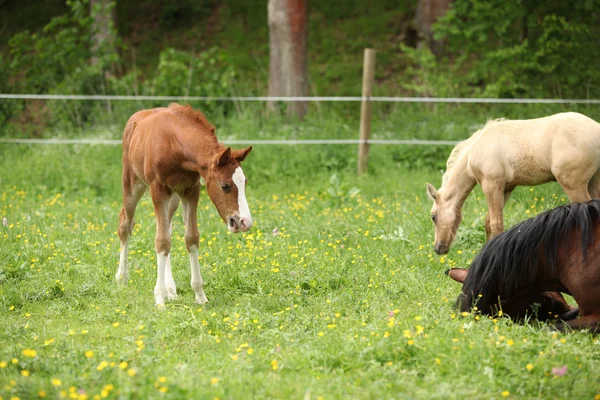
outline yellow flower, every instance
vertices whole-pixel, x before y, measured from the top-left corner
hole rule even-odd
[[[38,397],[40,398],[44,398],[48,395],[47,394],[45,391],[41,390],[38,393]]]
[[[277,360],[273,360],[272,359],[271,364],[273,370],[277,370],[278,368],[278,362]]]
[[[501,391],[501,395],[504,397],[508,397],[510,394],[510,392],[506,390],[502,392]]]
[[[166,393],[168,390],[169,389],[165,386],[161,386],[159,389],[159,392],[164,393]]]
[[[508,347],[509,346],[512,346],[514,343],[515,342],[511,339],[510,338],[507,342]]]
[[[219,381],[219,379],[215,377],[212,377],[210,381],[211,385],[216,385]]]
[[[167,380],[167,378],[163,376],[162,376],[158,378],[158,382],[161,383],[165,383]]]
[[[0,361],[0,369],[2,368],[6,368],[7,366],[7,362],[5,361]]]
[[[137,371],[134,369],[129,369],[127,372],[128,376],[133,377],[137,374]]]
[[[84,354],[86,358],[90,358],[93,357],[94,353],[92,350],[89,350],[84,353]]]
[[[101,371],[107,367],[108,367],[109,363],[106,361],[102,361],[97,367],[96,369],[99,371]]]
[[[52,378],[51,380],[51,384],[56,387],[61,386],[62,384],[61,380],[56,378]]]
[[[435,361],[437,365],[441,365],[441,360],[438,358],[436,358]]]
[[[119,322],[115,322],[111,325],[116,328],[117,327],[121,324]]]
[[[410,341],[409,339],[407,343],[410,347],[411,346],[414,344],[414,340],[410,339]]]
[[[119,368],[123,370],[125,370],[128,366],[128,362],[122,361],[123,362],[119,363]]]
[[[249,355],[253,354],[253,348],[248,348],[247,350],[247,354]]]
[[[325,334],[325,333],[321,331],[316,334],[320,337],[324,336]]]
[[[34,358],[37,356],[37,352],[35,350],[31,349],[23,349],[22,354],[26,357]]]
[[[526,368],[529,372],[530,371],[535,367],[530,363],[529,362],[526,366]]]
[[[21,373],[21,375],[25,377],[29,377],[30,376],[30,372],[27,370],[22,370]]]

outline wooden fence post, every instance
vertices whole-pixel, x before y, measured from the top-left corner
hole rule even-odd
[[[364,52],[363,77],[362,88],[361,116],[360,123],[360,130],[359,137],[362,143],[359,143],[358,152],[357,172],[359,176],[367,171],[368,161],[368,144],[367,142],[370,136],[371,116],[371,105],[370,98],[372,95],[375,67],[375,50],[367,48]]]

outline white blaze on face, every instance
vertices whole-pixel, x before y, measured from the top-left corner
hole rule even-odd
[[[237,167],[233,175],[232,174],[232,179],[238,190],[238,207],[239,217],[243,218],[252,223],[252,219],[249,208],[246,198],[245,192],[246,178],[243,172],[241,167]]]

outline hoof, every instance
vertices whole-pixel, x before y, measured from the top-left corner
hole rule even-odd
[[[167,295],[167,299],[172,300],[177,299],[178,297],[176,290],[177,289],[173,286],[174,287],[167,287],[166,291]]]
[[[115,276],[115,280],[117,284],[117,285],[124,286],[128,283],[128,278],[127,274],[121,274],[117,273]]]
[[[197,304],[203,305],[209,302],[208,301],[208,300],[204,293],[200,293],[202,294],[196,294],[195,299]]]

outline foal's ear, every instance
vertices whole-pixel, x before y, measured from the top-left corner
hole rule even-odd
[[[438,193],[436,189],[430,184],[428,183],[426,183],[427,190],[427,194],[429,198],[433,201],[434,201],[437,199]]]
[[[240,164],[243,161],[252,150],[252,146],[249,146],[249,147],[245,149],[235,150],[232,152],[233,156],[233,158],[237,160]]]
[[[464,283],[465,280],[468,274],[468,270],[467,269],[459,268],[454,268],[446,271],[446,274],[454,280],[460,283]]]
[[[231,158],[231,149],[232,148],[228,147],[223,151],[221,152],[216,154],[213,158],[213,164],[216,166],[222,166],[226,164]]]

